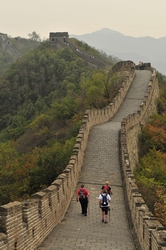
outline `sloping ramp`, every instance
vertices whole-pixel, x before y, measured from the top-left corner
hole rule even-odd
[[[125,206],[123,190],[120,170],[119,157],[119,143],[118,136],[122,118],[137,111],[145,95],[151,76],[151,72],[146,70],[136,71],[136,76],[130,88],[126,97],[119,110],[110,122],[95,126],[91,129],[85,154],[84,163],[77,188],[79,188],[81,183],[84,183],[90,194],[90,199],[88,215],[86,218],[81,213],[80,204],[76,202],[74,194],[66,215],[63,221],[57,226],[54,229],[37,250],[101,250],[105,249],[114,250],[136,250],[134,243],[132,233],[130,230]],[[111,204],[110,219],[109,223],[105,224],[101,222],[101,212],[98,203],[98,198],[101,187],[107,179],[110,182],[113,192]]]

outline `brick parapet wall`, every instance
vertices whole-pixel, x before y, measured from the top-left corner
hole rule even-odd
[[[0,206],[0,250],[35,250],[52,230],[64,217],[72,198],[78,181],[82,166],[89,133],[92,126],[109,121],[117,111],[123,100],[135,76],[135,71],[133,67],[133,62],[129,61],[125,62],[120,62],[112,69],[117,72],[125,68],[127,73],[127,75],[121,87],[117,96],[111,104],[102,109],[94,109],[86,111],[82,122],[70,160],[62,174],[58,176],[56,180],[52,184],[52,185],[45,189],[32,195],[31,199],[23,202],[12,202],[2,206]]]
[[[141,195],[135,182],[133,172],[135,168],[138,163],[138,137],[141,131],[142,126],[147,123],[150,115],[156,112],[156,105],[155,101],[159,94],[157,75],[156,71],[147,64],[148,70],[152,70],[152,77],[148,86],[147,92],[143,101],[140,106],[139,110],[135,113],[123,119],[121,123],[120,139],[121,165],[123,184],[125,192],[125,200],[129,219],[131,228],[133,231],[137,246],[137,249],[142,250],[166,250],[166,233],[165,229],[149,210],[144,201]]]
[[[132,172],[138,161],[138,135],[141,131],[142,126],[148,122],[149,120],[150,115],[156,112],[156,98],[157,98],[159,94],[158,80],[155,69],[153,70],[151,79],[148,85],[147,91],[141,104],[140,103],[140,107],[136,113],[131,114],[127,117],[123,119],[121,125],[123,137],[126,141],[130,147],[130,153],[129,157],[130,165]],[[126,136],[126,131],[128,131],[127,135]],[[125,132],[125,136],[124,134],[123,132]]]
[[[0,207],[0,250],[33,250],[37,248],[45,238],[52,230],[63,218],[71,201],[79,177],[90,130],[92,126],[109,121],[117,111],[123,100],[128,90],[135,75],[133,64],[130,60],[126,62],[119,62],[111,71],[120,72],[125,71],[126,77],[114,101],[104,108],[98,110],[94,109],[86,111],[76,141],[69,163],[61,175],[46,189],[33,195],[30,200],[23,202],[13,202]],[[141,130],[141,126],[148,121],[148,116],[155,111],[155,99],[158,95],[158,86],[156,72],[152,68],[152,78],[149,84],[147,92],[138,112],[123,119],[121,126],[120,140],[121,142],[121,161],[123,181],[125,189],[126,203],[132,228],[138,244],[141,250],[166,250],[166,234],[164,228],[156,219],[147,207],[134,181],[133,170],[138,161],[138,136]],[[134,140],[134,144],[130,143]]]

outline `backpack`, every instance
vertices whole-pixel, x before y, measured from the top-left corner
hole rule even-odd
[[[80,189],[79,199],[85,199],[85,190],[84,189]]]
[[[108,205],[107,194],[101,194],[102,198],[101,205],[103,207],[107,207]]]

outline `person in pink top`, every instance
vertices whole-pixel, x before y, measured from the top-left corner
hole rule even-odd
[[[86,215],[87,217],[88,200],[89,194],[88,190],[84,188],[84,185],[81,185],[81,188],[77,190],[76,199],[77,203],[79,200],[81,207],[82,211],[82,215],[83,213],[85,217]]]

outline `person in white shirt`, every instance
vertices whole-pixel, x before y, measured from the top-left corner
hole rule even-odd
[[[99,196],[99,207],[101,208],[102,214],[102,222],[107,223],[108,221],[108,212],[110,208],[110,204],[111,198],[106,189],[103,189]]]

